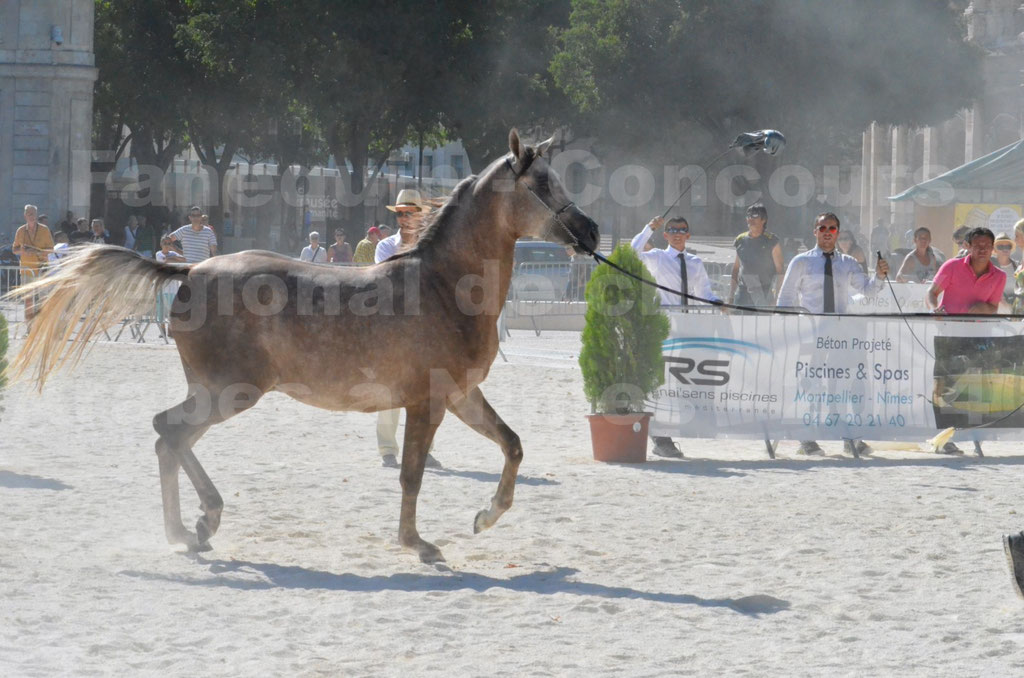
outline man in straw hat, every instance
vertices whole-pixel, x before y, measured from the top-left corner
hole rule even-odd
[[[402,189],[399,193],[395,205],[385,206],[389,210],[396,213],[396,219],[398,223],[398,232],[380,241],[375,249],[375,264],[383,261],[397,253],[403,245],[411,245],[415,243],[418,236],[418,220],[422,213],[427,212],[427,207],[423,201],[419,192],[414,189]]]
[[[395,205],[385,206],[388,210],[395,212],[400,231],[382,240],[376,245],[375,256],[375,263],[381,263],[395,254],[404,246],[414,245],[419,235],[418,224],[420,217],[429,209],[416,189],[402,189],[399,193]],[[377,430],[378,449],[381,456],[382,466],[395,468],[399,467],[398,457],[400,450],[397,440],[397,432],[400,409],[378,411]],[[440,468],[441,464],[428,452],[425,464],[427,468]]]

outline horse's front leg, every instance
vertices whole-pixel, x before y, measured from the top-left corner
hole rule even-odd
[[[432,421],[430,401],[406,408],[406,421],[400,477],[402,492],[402,499],[399,530],[399,541],[402,546],[417,552],[422,562],[429,563],[445,561],[441,551],[434,545],[422,539],[417,531],[416,522],[417,501],[425,466],[426,456],[444,413],[444,407],[433,408],[440,413],[436,421]]]
[[[477,513],[474,522],[474,532],[477,533],[494,525],[503,513],[512,506],[517,472],[523,457],[522,446],[518,435],[507,426],[486,400],[479,388],[475,387],[462,399],[448,404],[448,408],[457,416],[475,430],[500,445],[505,458],[502,474],[495,494],[492,499],[490,507]]]

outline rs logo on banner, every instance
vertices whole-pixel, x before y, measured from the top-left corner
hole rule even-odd
[[[708,386],[724,386],[730,382],[729,368],[732,361],[720,359],[705,359],[701,360],[683,356],[665,356],[664,360],[671,375],[680,382],[687,385]],[[702,349],[744,357],[751,351],[769,354],[769,350],[757,344],[739,340],[717,337],[691,337],[666,340],[663,344],[663,352],[693,349]]]
[[[683,384],[692,385],[720,386],[727,384],[729,380],[729,373],[725,371],[717,371],[712,368],[728,368],[731,362],[727,360],[706,360],[696,361],[690,358],[680,357],[665,357],[664,361],[669,366],[667,371]],[[701,375],[707,378],[688,376],[695,369]]]

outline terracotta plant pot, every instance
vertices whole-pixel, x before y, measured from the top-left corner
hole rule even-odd
[[[594,458],[598,461],[620,463],[644,463],[646,459],[649,421],[652,413],[634,413],[625,415],[609,414],[596,414],[587,416],[590,422]]]

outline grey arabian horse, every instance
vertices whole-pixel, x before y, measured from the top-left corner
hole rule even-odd
[[[400,407],[408,412],[400,475],[402,495],[398,542],[427,562],[444,560],[439,548],[421,538],[416,528],[416,509],[427,450],[447,410],[500,446],[506,460],[491,505],[475,515],[474,532],[491,527],[511,505],[522,449],[519,438],[493,410],[479,390],[499,349],[496,323],[510,284],[515,240],[528,235],[571,245],[597,246],[598,226],[572,203],[545,158],[551,139],[532,148],[510,131],[509,154],[491,164],[481,175],[466,178],[427,224],[417,245],[376,266],[361,268],[309,264],[269,252],[252,251],[218,257],[187,267],[155,263],[127,250],[110,246],[89,246],[66,258],[56,273],[14,292],[18,297],[45,293],[46,299],[10,372],[16,377],[30,370],[40,390],[51,371],[80,358],[91,338],[126,315],[157,287],[177,277],[183,281],[173,305],[170,326],[188,383],[186,399],[154,417],[167,540],[203,550],[219,526],[224,501],[191,450],[208,428],[256,405],[265,392],[280,391],[304,403],[330,410],[375,411]],[[194,533],[183,527],[177,478],[182,467],[198,493],[202,510]]]

